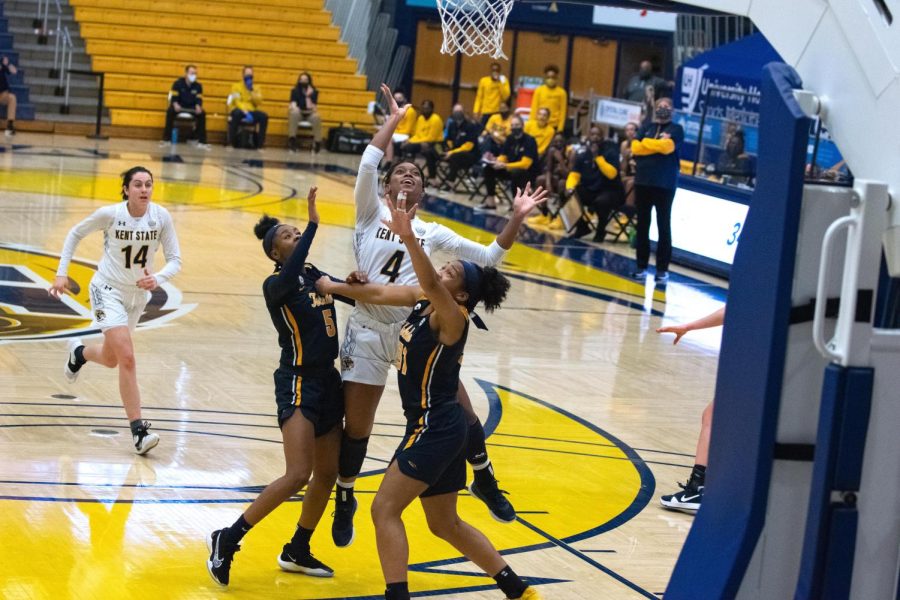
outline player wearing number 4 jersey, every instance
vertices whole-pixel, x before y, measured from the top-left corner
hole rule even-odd
[[[159,443],[159,436],[148,432],[150,423],[141,419],[141,404],[131,332],[135,329],[153,290],[173,277],[181,268],[179,245],[171,217],[166,209],[151,202],[153,187],[152,173],[137,165],[123,174],[122,190],[123,202],[101,208],[73,228],[66,237],[54,283],[48,292],[57,299],[68,290],[68,267],[78,243],[87,235],[95,231],[104,231],[104,252],[89,288],[94,325],[104,333],[104,343],[85,346],[77,338],[70,341],[68,358],[63,372],[70,382],[74,382],[85,362],[95,362],[109,368],[118,368],[120,394],[129,421],[136,454],[144,455]],[[159,271],[154,273],[154,255],[161,244],[167,264]]]
[[[335,545],[347,546],[353,539],[352,519],[357,506],[352,487],[362,466],[378,403],[383,392],[389,369],[395,358],[397,338],[406,315],[406,309],[360,303],[350,316],[341,352],[342,377],[344,382],[346,415],[336,494],[335,518],[332,531]],[[401,196],[409,207],[416,206],[423,195],[423,174],[414,162],[399,162],[392,167],[380,185],[378,180],[377,167],[396,127],[400,123],[409,107],[399,107],[387,86],[382,86],[383,97],[390,103],[390,115],[365,151],[361,160],[355,189],[356,229],[353,244],[358,266],[369,282],[380,284],[417,285],[416,275],[404,243],[381,222],[391,216],[382,199],[384,195],[395,203]],[[467,240],[443,225],[414,219],[412,225],[416,239],[427,255],[441,250],[481,266],[498,265],[512,245],[525,217],[531,209],[542,202],[545,195],[540,189],[533,194],[528,190],[517,197],[506,225],[493,243],[487,246]],[[459,401],[465,412],[468,429],[467,459],[476,474],[469,491],[486,503],[495,519],[507,522],[515,520],[515,511],[499,489],[486,452],[484,430],[473,409],[464,388],[459,384]]]

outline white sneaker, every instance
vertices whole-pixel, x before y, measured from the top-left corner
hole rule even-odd
[[[147,421],[143,421],[143,429],[141,433],[137,435],[133,435],[135,453],[139,455],[144,455],[156,446],[159,442],[159,437],[157,434],[147,432],[151,424]]]
[[[197,148],[206,151],[210,151],[211,149],[211,145],[207,143],[197,143]]]
[[[168,140],[163,140],[158,143],[159,147],[168,147],[172,145],[170,141]]]
[[[80,338],[72,338],[68,343],[68,348],[69,352],[66,363],[64,367],[64,374],[69,383],[73,383],[77,380],[79,371],[83,364],[78,364],[75,355],[75,351],[78,347],[83,346],[82,342]]]

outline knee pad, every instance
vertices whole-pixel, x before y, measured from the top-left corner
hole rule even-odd
[[[345,432],[342,435],[339,462],[339,476],[342,478],[353,478],[357,476],[361,470],[366,454],[369,437],[359,439],[350,437]]]

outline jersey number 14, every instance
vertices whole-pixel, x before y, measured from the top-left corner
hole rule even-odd
[[[148,247],[149,246],[145,245],[139,248],[136,254],[132,258],[132,246],[124,246],[121,250],[125,255],[125,267],[130,269],[133,264],[139,265],[143,268],[146,266]]]

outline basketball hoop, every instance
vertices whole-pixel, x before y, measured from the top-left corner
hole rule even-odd
[[[515,0],[437,0],[438,9],[442,22],[443,41],[441,52],[447,54],[461,52],[469,56],[480,54],[487,54],[496,59],[507,58],[502,49],[504,27]]]

